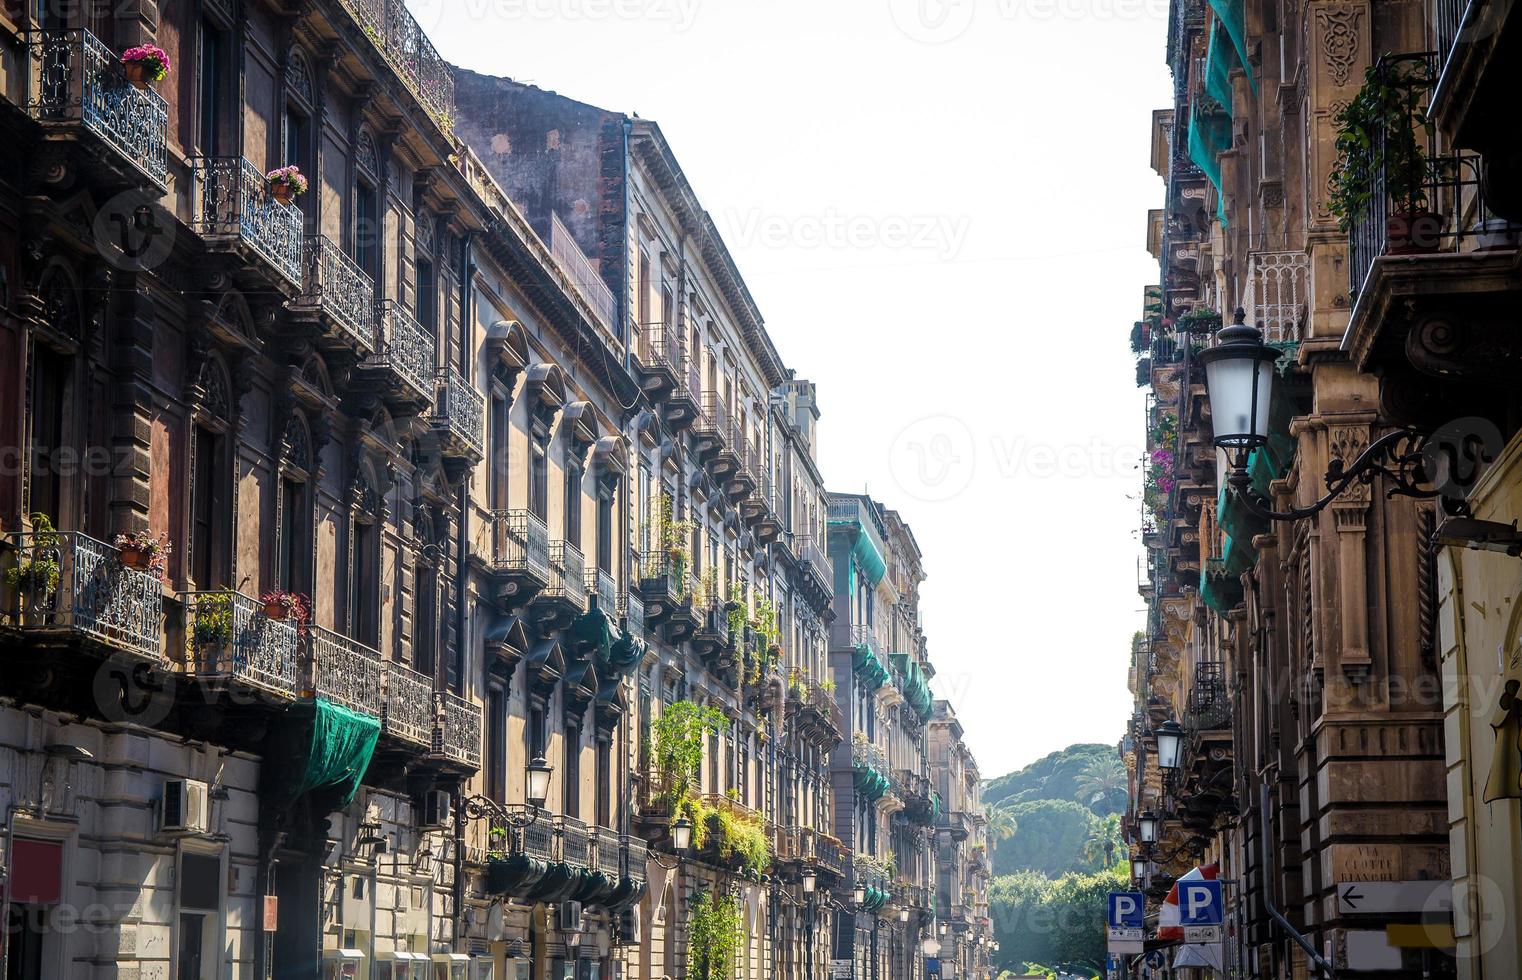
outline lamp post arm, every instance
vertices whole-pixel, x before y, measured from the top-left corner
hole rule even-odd
[[[1404,496],[1421,499],[1429,499],[1442,495],[1443,490],[1428,485],[1432,477],[1428,472],[1430,430],[1406,427],[1389,432],[1375,440],[1350,463],[1339,458],[1331,460],[1324,478],[1327,493],[1310,505],[1281,511],[1274,510],[1268,500],[1254,490],[1244,461],[1238,461],[1228,478],[1231,491],[1249,512],[1262,519],[1278,522],[1297,520],[1316,516],[1353,485],[1371,486],[1378,476],[1394,484],[1386,490],[1386,497]],[[1452,447],[1445,447],[1445,452],[1452,452]]]

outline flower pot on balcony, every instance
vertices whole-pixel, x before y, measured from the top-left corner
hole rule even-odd
[[[289,616],[289,609],[284,603],[276,601],[264,603],[263,610],[264,614],[268,619],[276,621],[284,621]]]
[[[296,191],[293,185],[286,183],[277,183],[272,185],[270,189],[272,195],[276,201],[284,205],[289,205],[293,203],[296,195]]]
[[[127,568],[136,569],[146,568],[152,559],[145,551],[134,548],[125,548],[120,550],[120,560],[122,565]]]
[[[1386,224],[1387,255],[1399,255],[1430,254],[1438,251],[1444,220],[1439,214],[1426,210],[1394,212],[1388,216]]]
[[[129,62],[123,65],[125,75],[129,83],[141,91],[146,91],[149,87],[148,73],[145,65],[141,62]]]

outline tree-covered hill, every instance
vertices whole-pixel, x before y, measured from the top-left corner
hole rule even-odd
[[[1078,801],[1085,773],[1093,765],[1119,764],[1115,746],[1081,742],[1050,754],[1018,771],[991,780],[984,786],[983,801],[986,806],[1048,800]],[[1102,804],[1091,807],[1097,815],[1103,816],[1120,811],[1124,805],[1125,795],[1123,782],[1119,793],[1108,793]]]

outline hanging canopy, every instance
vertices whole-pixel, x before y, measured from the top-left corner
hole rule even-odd
[[[381,728],[379,718],[351,710],[319,697],[315,702],[311,741],[304,772],[297,787],[297,795],[319,788],[334,788],[342,791],[342,807],[352,801],[369,765],[377,744]]]

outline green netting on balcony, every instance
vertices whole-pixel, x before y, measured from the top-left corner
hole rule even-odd
[[[1200,586],[1200,597],[1207,606],[1220,615],[1225,616],[1243,601],[1243,589],[1239,578],[1217,578],[1202,570]]]
[[[916,661],[908,653],[892,653],[889,658],[897,672],[899,689],[911,707],[922,720],[928,719],[933,710],[933,699],[924,674]]]
[[[1247,50],[1245,42],[1245,13],[1243,0],[1209,0],[1209,5],[1228,36],[1236,59],[1237,66],[1244,67],[1248,64]],[[1256,92],[1256,84],[1249,71],[1247,79]],[[1211,34],[1214,35],[1214,25]]]
[[[1231,147],[1231,118],[1213,98],[1197,98],[1191,103],[1187,149],[1190,160],[1198,166],[1217,191],[1217,218],[1226,225],[1219,154]]]
[[[1227,32],[1216,18],[1211,18],[1204,71],[1206,92],[1219,102],[1228,118],[1233,116],[1233,101],[1230,75],[1233,70],[1243,67],[1238,53]]]
[[[874,649],[868,644],[859,644],[854,647],[853,660],[853,671],[861,683],[871,691],[876,691],[891,679],[891,672]]]
[[[340,808],[352,801],[374,754],[380,732],[380,722],[377,717],[357,712],[320,698],[315,701],[311,741],[303,773],[295,791],[298,796],[313,789],[330,788],[342,792]]]
[[[648,645],[646,641],[629,633],[622,633],[612,646],[610,656],[610,664],[616,670],[625,674],[632,674],[648,653]]]
[[[932,821],[938,820],[943,810],[943,802],[938,792],[932,791],[930,798],[931,804],[931,817]]]
[[[835,585],[837,593],[843,591],[850,595],[854,590],[855,565],[859,565],[868,580],[870,586],[875,587],[886,573],[886,564],[874,543],[859,521],[829,521],[829,527],[854,530],[854,541],[848,555],[856,562],[835,560]]]
[[[617,631],[606,614],[599,609],[595,609],[576,618],[571,624],[568,630],[568,638],[573,646],[591,647],[599,664],[606,665],[610,663],[614,638]]]
[[[887,775],[876,770],[862,761],[853,763],[853,772],[855,788],[857,792],[874,802],[883,797],[891,787],[891,780]]]

